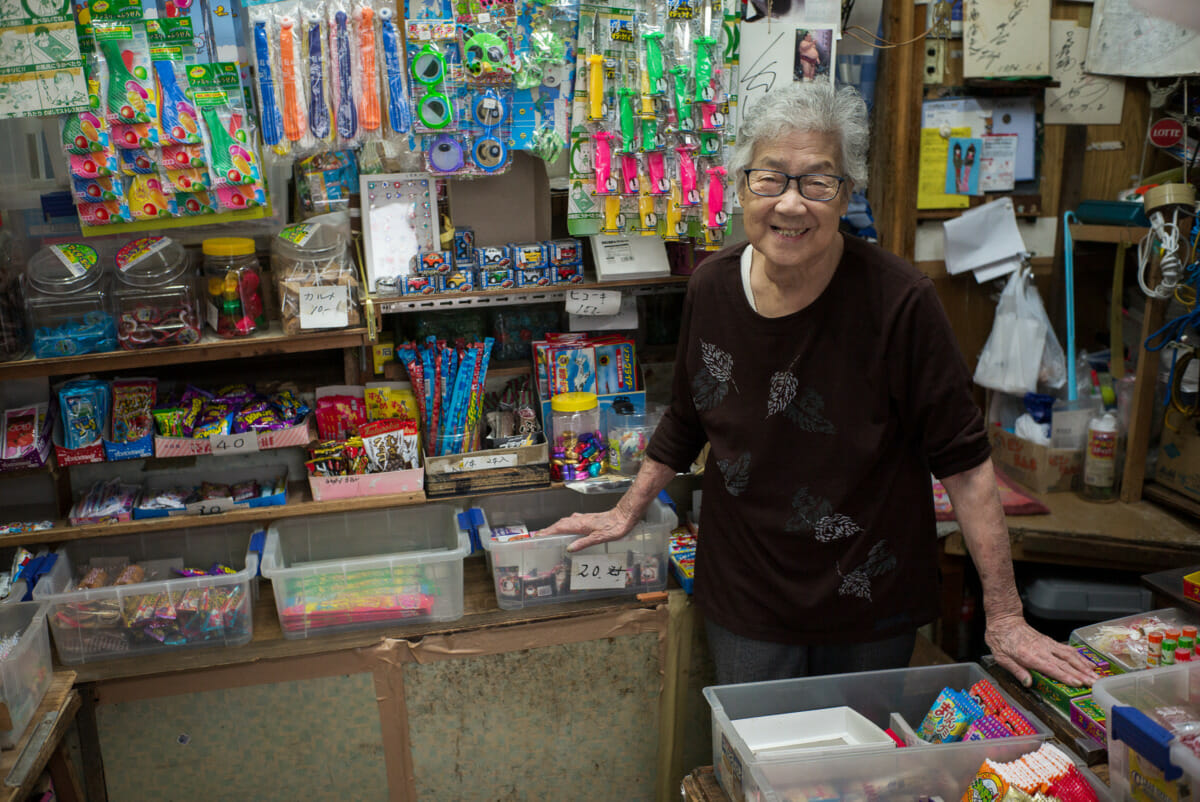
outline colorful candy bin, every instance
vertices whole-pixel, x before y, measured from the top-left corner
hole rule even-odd
[[[611,508],[613,497],[605,495],[583,495],[563,488],[480,499],[478,535],[492,570],[499,608],[511,610],[538,605],[659,591],[666,588],[670,532],[677,524],[677,517],[666,504],[656,498],[641,522],[623,539],[568,553],[565,548],[579,536],[570,534],[494,542],[491,527],[521,522],[532,532],[576,512],[599,512]]]
[[[744,799],[751,766],[767,762],[800,765],[794,775],[815,782],[839,772],[862,780],[868,757],[888,756],[896,750],[893,744],[853,746],[838,744],[775,749],[756,754],[733,726],[738,720],[844,706],[853,709],[881,728],[890,728],[911,745],[898,751],[929,753],[931,765],[950,760],[958,753],[976,755],[972,775],[986,755],[976,744],[991,744],[993,740],[934,744],[920,740],[915,733],[929,709],[944,688],[965,689],[990,676],[976,663],[953,664],[812,677],[766,682],[707,687],[702,691],[711,708],[714,775],[732,800]],[[1029,721],[1037,734],[997,739],[1013,749],[1012,758],[1033,750],[1053,736],[1051,730],[999,687],[1003,700]],[[1007,760],[1009,752],[996,753]]]
[[[270,526],[264,548],[262,574],[271,580],[284,638],[295,639],[380,626],[453,621],[463,616],[463,560],[470,551],[467,535],[456,527],[457,508],[442,504],[426,504],[421,506],[331,514],[280,520]]]
[[[44,604],[34,601],[0,605],[0,633],[8,635],[20,632],[17,643],[0,663],[0,709],[4,710],[11,727],[0,732],[0,748],[10,749],[16,746],[48,688],[52,677],[52,670],[49,637],[46,629]]]
[[[1172,707],[1196,719],[1200,705],[1200,663],[1195,661],[1103,678],[1093,686],[1093,698],[1105,711],[1108,728],[1109,783],[1118,798],[1140,802],[1182,801],[1188,798],[1195,799],[1200,790],[1200,748],[1194,731],[1186,735],[1174,733],[1151,717],[1157,711]]]
[[[207,646],[237,646],[251,641],[253,634],[252,608],[260,555],[252,549],[253,526],[200,526],[173,531],[72,541],[60,546],[54,568],[40,579],[33,592],[33,600],[43,602],[61,663],[68,665]],[[144,570],[144,581],[119,586],[111,582],[126,566],[135,564]],[[108,584],[91,589],[78,587],[79,581],[93,568],[108,573]],[[185,568],[207,572],[215,569],[219,572],[195,576],[181,576]]]

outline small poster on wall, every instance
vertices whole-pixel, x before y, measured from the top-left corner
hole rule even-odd
[[[980,162],[983,149],[983,142],[982,138],[951,137],[949,143],[949,152],[947,156],[945,194],[976,195],[982,194],[979,186],[981,169]]]
[[[70,0],[0,0],[0,119],[61,114],[88,109],[87,89]]]

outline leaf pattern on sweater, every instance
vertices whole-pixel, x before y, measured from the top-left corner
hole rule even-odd
[[[784,410],[785,416],[804,431],[831,435],[836,433],[836,429],[832,423],[824,417],[824,402],[820,394],[812,388],[807,388],[799,397],[793,400]]]
[[[750,470],[750,452],[746,452],[734,460],[718,460],[717,465],[724,479],[727,492],[734,496],[738,495],[748,487]]]
[[[782,411],[792,402],[795,397],[798,386],[798,380],[791,372],[780,371],[772,374],[768,403],[767,416],[768,418]]]
[[[839,565],[835,564],[838,575],[842,580],[838,590],[839,595],[856,597],[871,601],[871,579],[895,569],[898,562],[886,541],[881,540],[872,547],[865,562],[847,574],[842,573]]]

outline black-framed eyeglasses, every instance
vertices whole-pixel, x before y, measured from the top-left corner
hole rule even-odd
[[[744,172],[748,189],[754,194],[766,197],[777,197],[783,195],[792,181],[795,181],[800,195],[807,200],[822,202],[831,201],[837,197],[846,178],[842,176],[823,174],[812,174],[790,175],[778,170],[755,168],[746,168]]]

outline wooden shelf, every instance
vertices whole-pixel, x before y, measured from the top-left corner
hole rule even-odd
[[[386,638],[417,638],[434,634],[447,634],[491,626],[499,626],[564,619],[621,609],[653,606],[661,601],[657,597],[643,601],[633,596],[535,606],[520,610],[502,610],[497,606],[493,581],[485,560],[478,553],[463,560],[464,614],[458,621],[409,625],[402,624],[296,639],[284,639],[280,626],[270,582],[260,580],[259,597],[253,609],[253,640],[244,646],[188,649],[70,666],[77,674],[77,682],[104,681],[251,663],[266,659],[291,658],[374,646]]]
[[[286,505],[239,509],[207,516],[185,515],[108,523],[73,526],[64,520],[58,521],[54,528],[0,536],[0,547],[38,543],[54,543],[123,535],[130,535],[214,525],[226,526],[247,523],[262,523],[286,518],[436,503],[455,503],[466,496],[427,500],[423,492],[370,496],[334,500],[316,501],[312,499],[307,482],[294,482],[289,485]],[[529,492],[548,489],[541,488],[492,491],[472,495],[496,495]],[[549,488],[562,488],[562,482],[552,482]]]
[[[1150,229],[1134,225],[1112,225],[1072,224],[1069,229],[1073,242],[1118,243],[1136,244]]]
[[[267,331],[244,339],[226,340],[208,335],[198,344],[145,349],[136,351],[120,351],[45,359],[30,358],[0,363],[0,380],[124,370],[173,364],[236,359],[357,347],[366,343],[367,328],[356,328],[291,335],[285,335],[276,323]]]
[[[401,296],[372,296],[372,303],[381,314],[399,313],[408,311],[450,309],[466,306],[492,306],[555,302],[565,300],[567,292],[573,290],[632,290],[634,294],[653,294],[657,292],[679,291],[686,287],[689,276],[672,275],[667,277],[621,281],[600,282],[590,281],[578,284],[487,290],[459,293],[439,293],[427,295]]]

